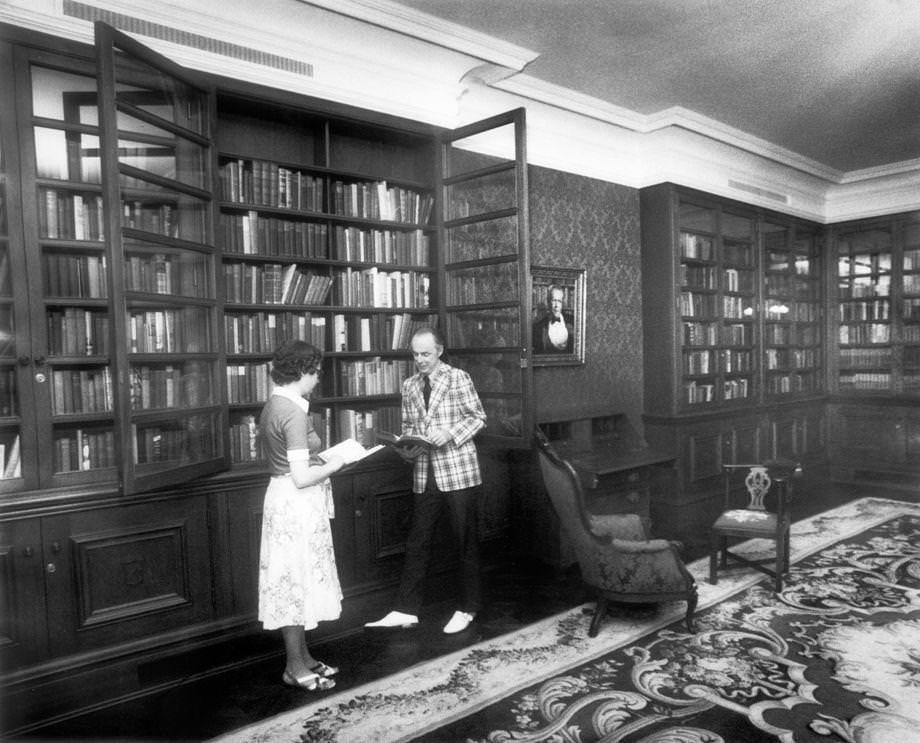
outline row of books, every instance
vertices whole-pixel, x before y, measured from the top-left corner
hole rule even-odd
[[[359,270],[349,267],[335,273],[332,296],[332,300],[335,305],[351,307],[397,308],[426,308],[430,306],[430,274],[411,271],[384,271],[374,267]]]
[[[722,296],[722,316],[728,319],[741,319],[752,316],[751,298],[738,296]]]
[[[57,310],[49,310],[46,316],[49,352],[53,356],[105,356],[109,354],[110,321],[107,313],[73,307]]]
[[[337,394],[341,396],[354,396],[400,394],[402,382],[414,372],[413,362],[409,359],[382,359],[376,357],[368,360],[341,361],[336,368]]]
[[[271,353],[286,339],[296,339],[306,341],[321,349],[326,349],[326,316],[307,313],[285,313],[258,312],[245,314],[225,313],[224,318],[226,348],[228,353]]]
[[[890,319],[891,303],[889,299],[875,299],[873,300],[863,300],[848,302],[844,302],[839,305],[839,318],[841,322],[886,320]]]
[[[269,362],[262,363],[227,364],[226,370],[228,385],[228,403],[233,404],[244,404],[263,403],[267,400],[271,387],[270,372],[271,366]]]
[[[43,259],[45,296],[57,297],[102,298],[107,297],[107,259],[105,255],[71,254],[44,252]]]
[[[209,365],[205,362],[191,362],[180,366],[172,364],[158,365],[133,365],[130,374],[130,400],[132,410],[165,409],[180,407],[189,408],[212,404],[215,390]]]
[[[7,246],[4,242],[0,241],[0,296],[11,296],[10,266],[9,257]]]
[[[878,323],[862,323],[860,324],[841,324],[838,329],[838,341],[842,344],[878,344],[890,342],[890,325]]]
[[[210,350],[208,315],[207,310],[193,307],[176,309],[129,311],[127,319],[128,351],[132,353],[163,353],[202,352]]]
[[[723,269],[724,285],[724,290],[730,292],[735,292],[752,293],[754,290],[754,273],[750,270],[740,270],[733,268]]]
[[[891,387],[891,373],[845,372],[841,372],[838,377],[838,384],[841,389],[850,389],[888,391]]]
[[[741,241],[723,238],[722,255],[723,264],[729,264],[737,266],[744,269],[751,269],[755,266],[753,258],[754,254],[752,244],[748,241]]]
[[[520,290],[516,264],[506,263],[459,273],[450,273],[448,285],[448,303],[455,305],[467,305],[509,300],[519,296]]]
[[[54,370],[51,375],[52,389],[52,413],[57,414],[89,413],[108,412],[113,409],[113,395],[111,374],[108,367],[94,369],[74,369]]]
[[[712,237],[695,234],[688,232],[680,232],[679,237],[679,247],[681,257],[690,259],[705,260],[713,260],[713,253],[714,241]]]
[[[49,188],[40,188],[38,202],[39,234],[41,238],[102,241],[105,235],[102,194],[81,193]]]
[[[53,444],[53,466],[56,473],[78,472],[115,466],[115,445],[114,432],[110,429],[100,431],[78,429],[56,432]]]
[[[228,262],[223,264],[225,300],[232,303],[257,304],[324,305],[334,278],[330,275],[301,270],[298,264],[255,264]]]
[[[408,231],[398,230],[366,229],[338,225],[333,232],[333,255],[338,260],[424,266],[430,266],[430,237],[421,229]]]
[[[816,346],[820,341],[820,330],[817,326],[805,325],[794,327],[785,324],[767,323],[764,327],[764,335],[765,343],[772,346],[794,345],[799,346]]]
[[[770,373],[765,380],[765,388],[768,394],[810,393],[818,391],[819,381],[815,373],[808,373],[804,374],[800,373],[780,374]]]
[[[765,360],[767,370],[793,369],[803,370],[816,368],[820,360],[820,352],[816,349],[765,349]]]
[[[405,313],[395,315],[380,315],[366,316],[337,314],[333,316],[333,341],[331,347],[333,351],[360,351],[365,352],[406,349],[415,330],[424,325],[433,325],[436,321],[436,315],[415,316]]]
[[[769,300],[766,318],[766,322],[790,322],[813,323],[818,321],[821,317],[820,307],[816,304],[794,301],[784,301],[779,303],[775,300]]]
[[[189,251],[182,253],[133,254],[127,257],[125,267],[125,280],[127,289],[140,292],[203,298],[211,295],[209,288],[209,259],[204,255]]]
[[[680,264],[680,281],[681,285],[692,289],[717,289],[716,271],[714,266],[707,266]]]
[[[177,205],[171,202],[158,201],[150,202],[135,200],[122,203],[122,217],[121,222],[124,227],[176,238],[185,236],[180,234],[180,226],[176,216]]]
[[[376,431],[385,431],[392,432],[401,430],[401,409],[397,406],[390,406],[371,410],[339,409],[335,411],[335,438],[340,441],[351,437],[366,447],[371,447],[378,443],[376,436]]]
[[[892,348],[872,349],[848,348],[839,349],[838,356],[840,368],[869,368],[890,367],[892,362]]]
[[[230,450],[231,460],[236,464],[244,464],[257,463],[264,460],[264,456],[259,438],[258,416],[251,414],[245,414],[231,421],[229,429],[230,437]]]
[[[225,253],[252,255],[301,257],[306,258],[328,258],[328,225],[320,222],[299,221],[259,215],[255,210],[244,214],[222,213],[220,217],[220,245]]]
[[[707,375],[715,372],[715,365],[713,355],[711,351],[692,351],[683,353],[683,374],[688,375]]]
[[[744,373],[749,372],[753,369],[752,352],[748,351],[723,350],[720,352],[721,364],[721,370],[725,373]]]
[[[912,250],[905,250],[903,254],[902,266],[904,271],[915,271],[920,270],[920,249],[916,249]]]
[[[136,465],[175,463],[192,463],[216,457],[222,447],[210,415],[192,415],[170,424],[147,426],[133,425],[132,438],[134,461]]]
[[[315,212],[324,211],[325,178],[297,169],[285,167],[271,161],[236,159],[221,164],[219,172],[223,200],[238,203],[248,203],[273,207]]]
[[[335,180],[332,185],[332,213],[339,215],[385,221],[390,221],[408,224],[428,224],[434,202],[432,196],[399,186],[389,186],[386,181],[351,181]]]
[[[679,298],[679,310],[681,315],[687,317],[711,317],[716,315],[717,297],[713,294],[701,294],[693,292],[681,291]]]

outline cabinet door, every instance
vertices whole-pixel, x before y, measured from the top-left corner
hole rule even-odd
[[[9,670],[41,660],[46,654],[46,638],[44,579],[41,543],[41,527],[38,519],[8,521],[0,523],[0,607],[0,660],[4,669]]]
[[[229,466],[227,416],[221,393],[224,373],[218,328],[213,212],[213,95],[172,63],[101,23],[96,24],[106,237],[111,263],[109,282],[114,309],[116,370],[115,406],[121,425],[117,443],[125,493],[177,483]]]
[[[532,374],[530,366],[529,333],[531,310],[526,164],[523,108],[456,130],[442,144],[442,247],[440,259],[443,276],[440,294],[445,321],[443,325],[454,361],[471,374],[488,417],[484,435],[508,446],[529,446],[532,427]]]
[[[204,495],[189,498],[78,512],[44,519],[42,524],[51,653],[58,655],[91,650],[131,641],[141,641],[154,635],[208,620],[212,613],[208,517]]]
[[[354,558],[341,565],[340,574],[343,583],[351,583],[350,592],[378,586],[382,583],[395,581],[400,572],[412,515],[411,469],[406,465],[400,466],[395,463],[390,467],[362,472],[353,476],[349,493],[353,507],[353,538],[336,532],[337,559],[340,559],[340,545],[353,544]],[[337,498],[337,508],[348,501]],[[347,524],[347,514],[336,528]]]

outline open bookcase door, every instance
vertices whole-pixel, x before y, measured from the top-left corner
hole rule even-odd
[[[114,332],[116,443],[124,492],[131,493],[170,485],[228,468],[227,421],[221,399],[223,364],[219,343],[212,190],[214,94],[181,68],[105,24],[95,24],[99,82],[98,86],[105,216],[105,235],[110,258],[109,287],[112,323],[124,323],[125,332]]]
[[[533,422],[532,377],[527,329],[531,310],[528,197],[525,142],[525,110],[521,108],[454,130],[442,138],[441,177],[441,272],[442,325],[450,361],[470,373],[487,414],[487,425],[481,437],[489,445],[517,448],[529,446]]]

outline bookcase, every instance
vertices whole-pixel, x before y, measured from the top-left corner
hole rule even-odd
[[[823,241],[821,226],[764,209],[665,183],[641,189],[645,408],[646,439],[653,448],[676,452],[679,487],[652,505],[652,518],[663,527],[683,523],[682,539],[705,533],[719,498],[721,464],[781,456],[818,462],[824,456],[826,387]]]
[[[832,230],[835,268],[830,287],[832,313],[829,330],[838,348],[831,366],[833,401],[830,409],[834,476],[847,480],[869,480],[915,485],[920,474],[920,213],[911,213],[835,225]]]
[[[472,374],[489,419],[480,458],[493,489],[483,509],[489,539],[502,535],[510,491],[501,446],[526,445],[531,413],[529,353],[520,330],[530,317],[523,110],[508,112],[454,131],[186,70],[101,23],[91,47],[0,24],[0,59],[13,73],[0,79],[0,473],[0,601],[8,611],[0,625],[0,662],[14,674],[6,688],[13,727],[122,695],[145,692],[140,666],[168,658],[184,646],[204,647],[253,632],[261,505],[267,475],[256,438],[257,417],[269,393],[268,363],[277,344],[295,336],[324,349],[321,383],[310,404],[317,428],[328,443],[352,436],[371,444],[374,429],[400,430],[400,383],[413,372],[407,339],[420,323],[437,323],[448,339],[449,361]],[[331,631],[355,628],[380,611],[398,574],[411,508],[411,467],[391,452],[334,476],[336,552],[347,603],[343,622]]]

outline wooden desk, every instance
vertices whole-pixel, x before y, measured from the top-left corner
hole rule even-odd
[[[651,495],[666,487],[673,487],[675,457],[672,453],[649,449],[623,414],[614,413],[588,418],[563,421],[555,420],[539,424],[559,454],[573,465],[582,483],[588,509],[595,514],[635,513],[640,516],[648,534],[653,532],[650,511]],[[574,553],[545,492],[535,453],[524,459],[529,472],[518,471],[521,484],[519,502],[521,538],[528,553],[558,567],[566,567],[576,561]]]

